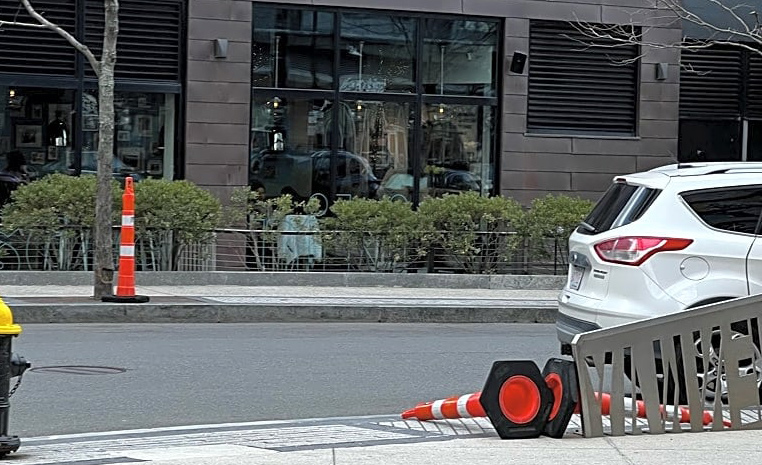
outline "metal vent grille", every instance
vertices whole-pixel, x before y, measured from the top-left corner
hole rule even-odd
[[[4,26],[0,34],[0,73],[18,73],[74,76],[76,68],[76,51],[67,41],[54,32],[46,29]],[[73,35],[76,31],[76,0],[35,0],[33,4],[35,10]],[[1,1],[0,6],[0,19],[4,20],[34,23],[36,22],[17,1]]]
[[[183,0],[122,0],[120,4],[119,17],[119,34],[117,44],[116,78],[123,78],[180,81],[182,44],[182,29],[184,13]],[[99,58],[102,48],[104,21],[104,8],[103,1],[95,0],[86,0],[85,41]],[[94,76],[93,71],[86,66],[87,75]]]
[[[743,55],[740,48],[713,48],[694,51],[682,50],[681,55],[680,96],[680,117],[738,117],[741,113],[741,102],[743,75]]]
[[[749,53],[748,70],[748,78],[746,86],[746,117],[762,118],[762,56],[755,53]]]
[[[609,43],[596,41],[601,47],[585,46],[592,41],[583,35],[568,23],[548,21],[530,21],[527,127],[530,132],[563,133],[618,134],[631,135],[635,133],[638,72],[637,62],[638,46],[605,47]]]

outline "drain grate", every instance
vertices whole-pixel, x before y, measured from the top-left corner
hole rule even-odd
[[[35,367],[28,370],[30,371],[40,373],[44,373],[82,375],[103,375],[118,374],[126,372],[126,368],[111,367],[103,366],[68,365],[60,365],[58,366],[49,366]]]

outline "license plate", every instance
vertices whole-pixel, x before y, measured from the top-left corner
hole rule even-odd
[[[578,290],[580,286],[584,273],[584,268],[578,266],[572,265],[569,285],[572,290]]]

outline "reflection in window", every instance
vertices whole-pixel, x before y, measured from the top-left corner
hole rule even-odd
[[[278,197],[283,194],[290,194],[298,200],[307,199],[317,193],[329,198],[331,192],[330,171],[330,133],[333,105],[331,101],[323,99],[272,98],[268,99],[255,99],[252,106],[252,119],[249,180],[251,188],[258,191],[266,198]]]
[[[493,22],[462,20],[454,20],[428,19],[423,22],[424,45],[422,54],[424,94],[493,96],[496,85],[496,76],[497,24]]]
[[[115,145],[113,168],[115,177],[122,178],[129,175],[138,180],[149,177],[173,179],[175,116],[175,97],[171,94],[158,94],[117,92],[114,99],[115,113],[115,128],[114,133]],[[98,136],[98,104],[96,91],[88,91],[83,94],[81,173],[95,173],[97,169]]]
[[[331,13],[300,10],[265,8],[257,7],[252,49],[252,85],[260,87],[283,87],[317,89],[327,89],[332,87],[333,59],[333,17]]]
[[[341,137],[340,148],[364,159],[370,167],[373,175],[382,185],[397,174],[412,174],[412,160],[409,154],[409,122],[412,116],[408,104],[404,103],[358,100],[342,102],[343,113]],[[412,202],[412,184],[409,189],[396,192]],[[354,182],[365,182],[365,179],[358,179]],[[392,195],[392,191],[386,191],[385,195]]]
[[[15,159],[10,169],[24,181],[32,181],[48,173],[59,171],[65,172],[66,168],[73,158],[73,129],[74,91],[68,90],[0,86],[0,169],[8,171],[8,160]]]
[[[366,13],[341,15],[341,56],[339,81],[340,91],[381,92],[413,92],[415,88],[413,68],[415,27],[415,21],[407,18]]]
[[[493,151],[492,144],[494,129],[492,108],[488,106],[429,104],[424,106],[422,117],[423,125],[423,149],[421,153],[422,176],[426,179],[427,190],[423,189],[423,180],[421,184],[421,196],[439,196],[449,193],[457,193],[465,191],[476,191],[484,195],[492,194],[492,181]]]

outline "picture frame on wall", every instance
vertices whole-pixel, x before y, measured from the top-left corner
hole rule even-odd
[[[118,142],[129,142],[131,138],[130,136],[130,132],[128,131],[118,131],[117,138]]]
[[[141,135],[150,135],[152,131],[152,126],[153,120],[151,116],[147,115],[138,115],[137,118],[137,126],[138,130]]]
[[[98,115],[83,115],[83,131],[99,131],[99,119]]]
[[[47,152],[47,160],[50,161],[58,161],[59,157],[59,147],[53,146],[49,146]]]
[[[45,152],[37,151],[33,152],[31,152],[30,155],[29,160],[31,164],[40,165],[44,164],[45,162]]]
[[[42,137],[42,125],[24,124],[17,124],[15,128],[15,146],[18,148],[37,148],[42,147],[43,138]]]
[[[149,175],[161,175],[163,172],[163,160],[149,160],[147,163],[146,170]]]
[[[41,120],[43,117],[43,105],[41,104],[32,104],[31,118]]]

